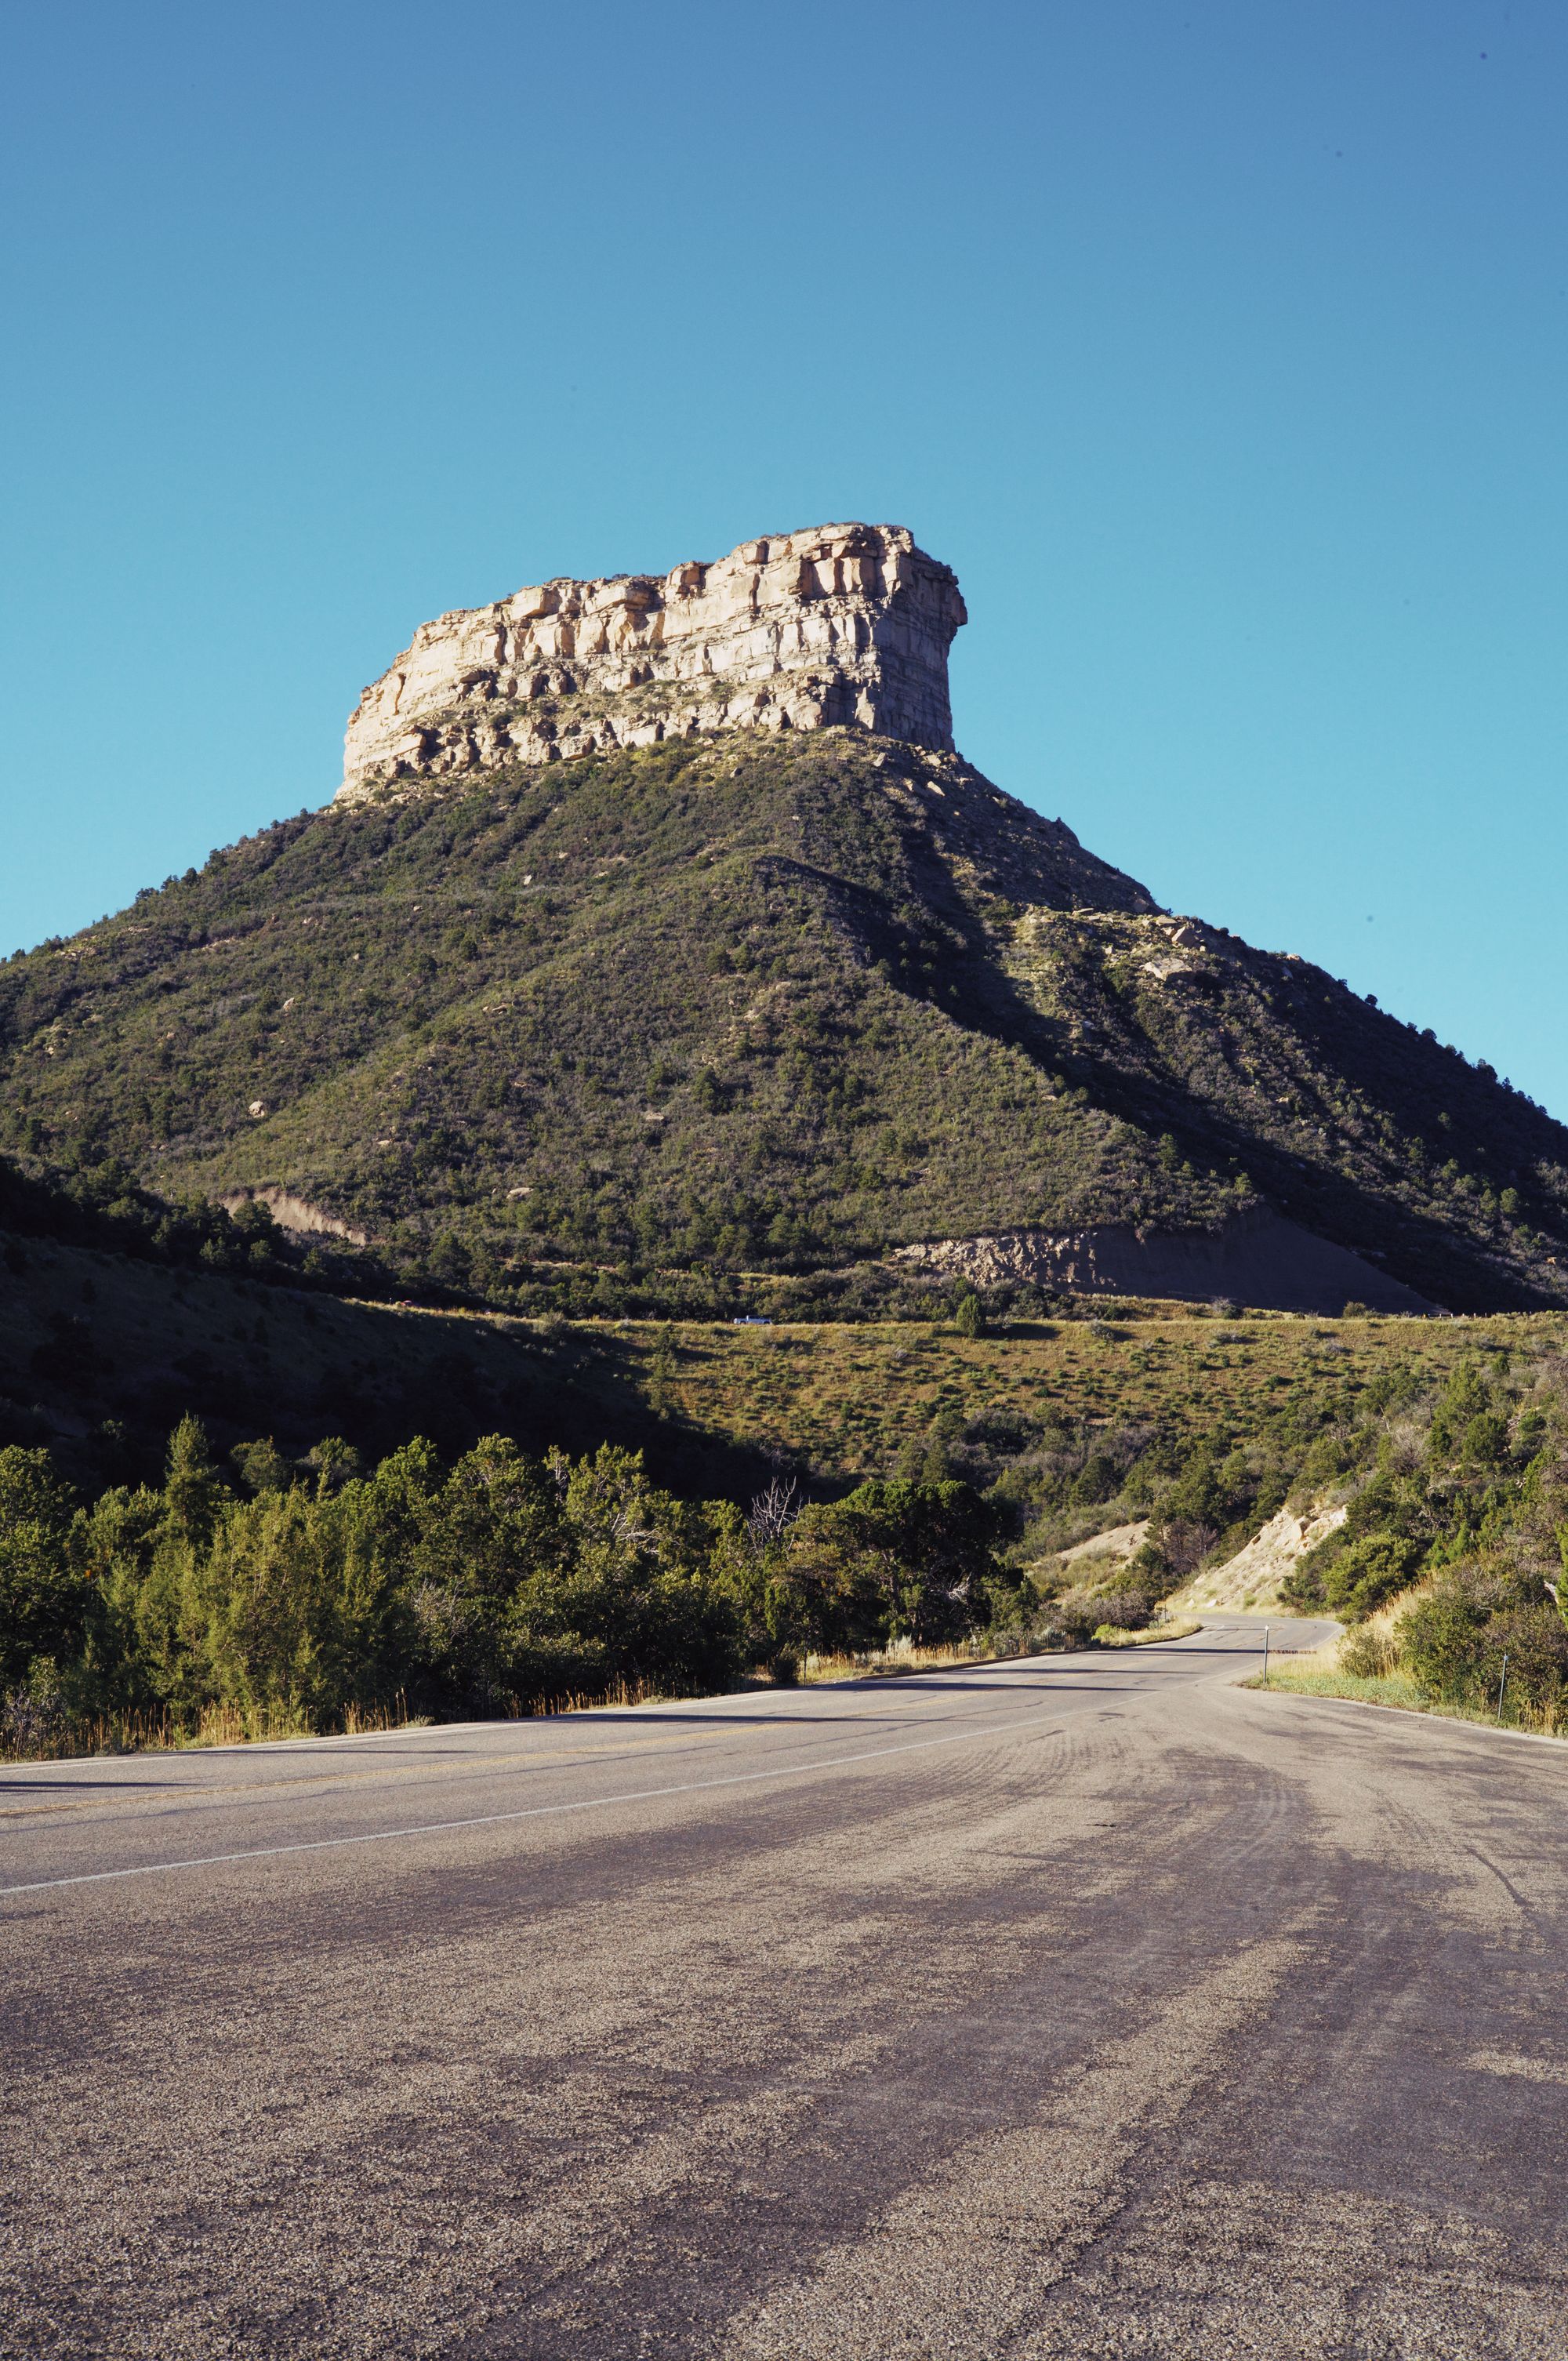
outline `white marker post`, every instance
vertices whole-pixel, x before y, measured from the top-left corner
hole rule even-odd
[[[1271,1627],[1266,1626],[1264,1637],[1263,1686],[1267,1687],[1269,1677],[1269,1646]]]

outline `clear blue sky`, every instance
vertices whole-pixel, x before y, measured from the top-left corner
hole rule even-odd
[[[901,522],[959,571],[972,617],[953,659],[961,750],[1181,909],[1313,958],[1568,1114],[1564,924],[1568,351],[1568,16],[1559,0],[856,0],[494,7],[278,0],[263,9],[83,4],[7,10],[0,87],[5,567],[0,950],[69,930],[269,818],[331,796],[347,710],[424,617],[553,575],[662,569],[760,533],[847,516]]]

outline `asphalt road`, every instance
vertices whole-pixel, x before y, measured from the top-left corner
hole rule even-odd
[[[1568,1749],[1238,1686],[1258,1633],[1235,1620],[1178,1646],[638,1712],[0,1772],[1,2351],[7,2356],[401,2356],[902,2361],[902,2356],[1541,2356],[1568,2351]]]

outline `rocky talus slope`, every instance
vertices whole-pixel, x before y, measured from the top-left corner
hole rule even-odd
[[[1159,909],[1147,891],[947,751],[946,646],[963,612],[953,578],[894,527],[842,526],[751,544],[694,580],[547,586],[553,605],[442,619],[363,704],[350,730],[349,791],[328,809],[264,829],[98,926],[0,967],[0,1146],[59,1164],[119,1154],[149,1186],[236,1202],[252,1192],[334,1243],[362,1236],[397,1264],[499,1301],[578,1310],[736,1299],[868,1310],[970,1279],[994,1290],[1223,1295],[1303,1310],[1522,1307],[1568,1301],[1568,1133],[1526,1099],[1311,966]]]

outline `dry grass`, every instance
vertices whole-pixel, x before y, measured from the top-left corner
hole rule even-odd
[[[1500,1720],[1495,1712],[1431,1697],[1409,1675],[1395,1672],[1361,1675],[1342,1671],[1330,1660],[1338,1652],[1336,1647],[1316,1652],[1282,1668],[1272,1664],[1266,1682],[1260,1672],[1237,1686],[1248,1688],[1267,1688],[1316,1697],[1345,1698],[1366,1704],[1463,1721],[1482,1727],[1508,1729],[1552,1737],[1559,1735],[1560,1715],[1554,1707],[1539,1708],[1508,1702]]]
[[[630,1709],[645,1705],[674,1701],[685,1697],[713,1693],[657,1686],[645,1682],[620,1680],[599,1692],[569,1692],[554,1697],[532,1700],[508,1712],[499,1712],[491,1718],[503,1719],[543,1718],[610,1709]]]
[[[1255,1312],[1230,1325],[1176,1311],[1117,1322],[1014,1323],[1004,1332],[970,1339],[938,1323],[789,1324],[756,1329],[684,1323],[578,1323],[570,1335],[621,1355],[646,1396],[660,1340],[667,1335],[675,1364],[661,1400],[694,1430],[803,1459],[839,1480],[888,1472],[903,1443],[926,1434],[939,1413],[956,1411],[966,1422],[1003,1411],[1036,1422],[1045,1411],[1073,1421],[1153,1421],[1191,1444],[1223,1428],[1233,1440],[1263,1433],[1295,1386],[1328,1390],[1364,1383],[1393,1360],[1411,1362],[1434,1381],[1484,1340],[1519,1349],[1563,1336],[1560,1315],[1509,1315],[1483,1320],[1321,1319]]]
[[[799,1678],[802,1685],[817,1685],[845,1680],[885,1677],[1010,1660],[1015,1651],[998,1653],[981,1635],[971,1642],[917,1648],[910,1640],[895,1641],[887,1649],[864,1653],[807,1655],[801,1665]]]
[[[148,1752],[166,1752],[374,1734],[433,1726],[432,1715],[411,1713],[401,1695],[388,1705],[365,1708],[352,1704],[316,1722],[300,1712],[225,1705],[204,1708],[195,1722],[183,1721],[167,1712],[82,1718],[40,1714],[31,1727],[0,1739],[0,1763],[53,1761]],[[598,1692],[572,1692],[547,1698],[497,1703],[490,1713],[467,1718],[505,1721],[635,1708],[689,1694],[639,1682],[619,1681]]]
[[[367,1708],[351,1704],[319,1727],[298,1710],[221,1705],[205,1708],[193,1723],[163,1711],[83,1718],[40,1712],[28,1727],[25,1722],[0,1741],[0,1762],[49,1761],[147,1752],[183,1751],[302,1740],[326,1735],[356,1736],[424,1725],[430,1717],[411,1715],[401,1696],[388,1705]]]
[[[1190,1637],[1203,1629],[1201,1620],[1194,1618],[1177,1618],[1165,1622],[1158,1622],[1140,1631],[1128,1631],[1103,1624],[1093,1633],[1093,1643],[1098,1646],[1114,1648],[1136,1647]]]
[[[1001,1333],[966,1339],[944,1323],[788,1323],[738,1329],[727,1323],[606,1321],[529,1323],[506,1314],[425,1311],[313,1296],[218,1275],[172,1275],[162,1268],[60,1244],[29,1256],[27,1269],[0,1292],[0,1365],[25,1370],[58,1324],[92,1301],[93,1344],[115,1401],[162,1386],[167,1367],[195,1352],[210,1355],[238,1398],[277,1405],[283,1384],[291,1399],[350,1392],[385,1409],[437,1389],[441,1362],[455,1351],[473,1359],[497,1391],[548,1377],[583,1433],[612,1433],[653,1397],[695,1432],[798,1457],[839,1481],[888,1471],[904,1442],[924,1436],[939,1413],[954,1411],[966,1422],[1002,1411],[1036,1421],[1046,1410],[1073,1421],[1157,1419],[1190,1443],[1223,1425],[1238,1437],[1259,1432],[1296,1383],[1316,1391],[1370,1378],[1391,1358],[1410,1359],[1436,1378],[1483,1340],[1519,1350],[1563,1342],[1568,1327],[1563,1314],[1502,1315],[1484,1320],[1335,1319],[1255,1312],[1227,1323],[1172,1305],[1151,1316],[1011,1323]],[[94,1416],[113,1405],[66,1380],[30,1379],[45,1407]],[[667,1379],[654,1373],[665,1340],[674,1355]],[[258,1406],[258,1432],[280,1413]]]

